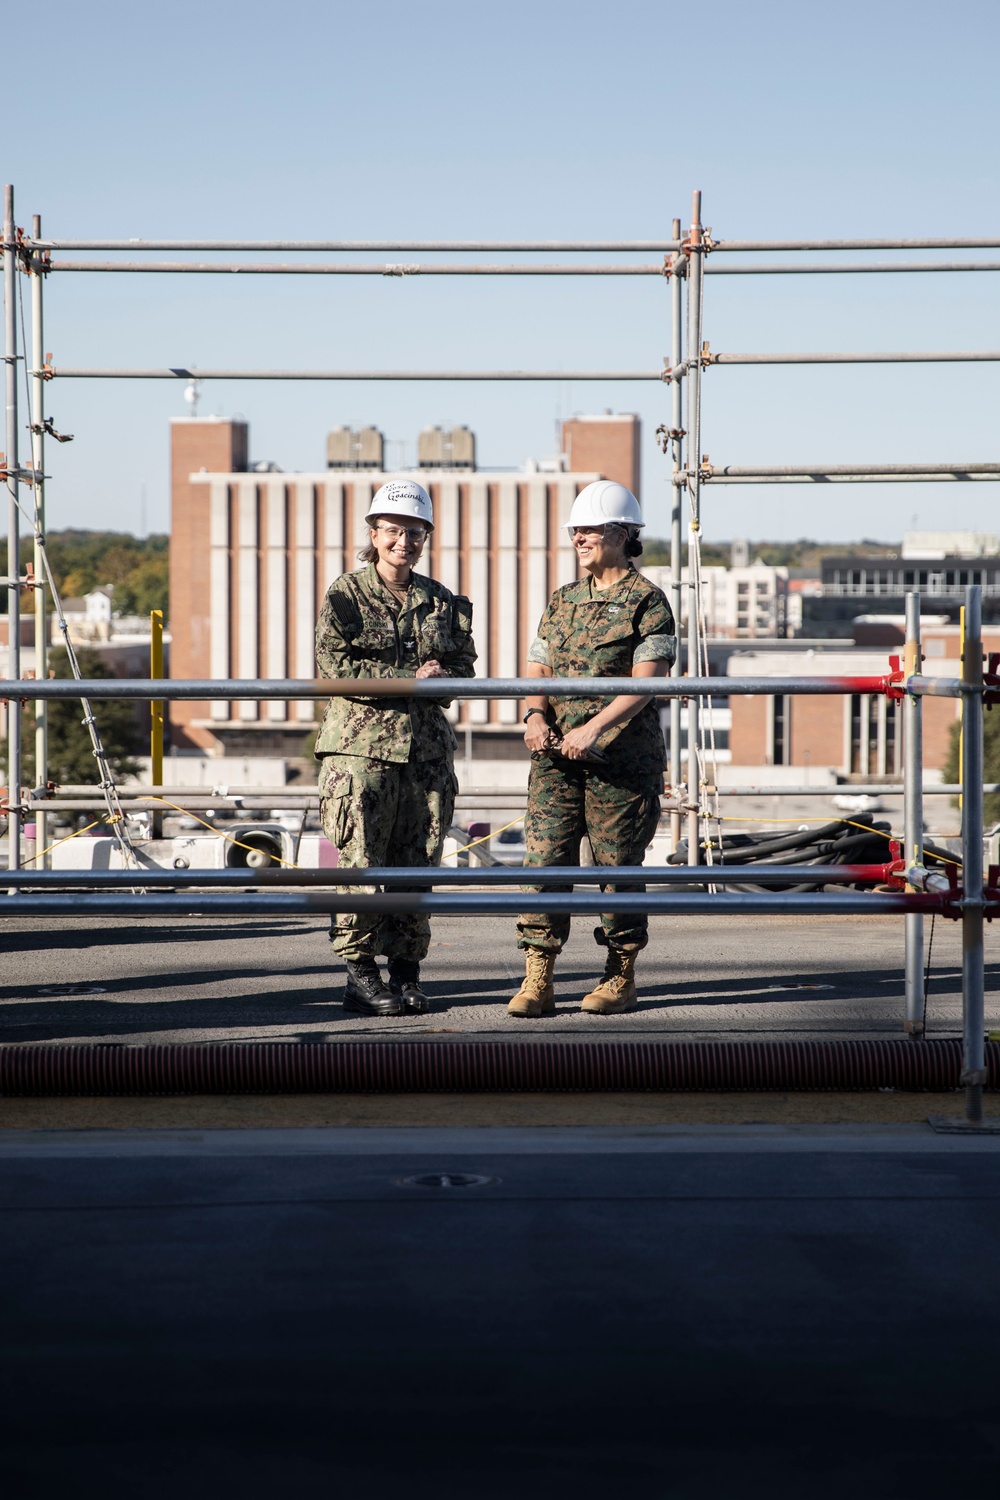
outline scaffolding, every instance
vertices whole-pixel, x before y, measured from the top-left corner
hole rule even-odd
[[[36,216],[30,237],[15,225],[13,188],[7,186],[4,219],[6,459],[2,473],[8,489],[8,613],[10,673],[0,692],[8,701],[8,887],[19,892],[18,913],[66,911],[65,896],[26,893],[60,884],[57,872],[21,870],[20,837],[22,823],[20,590],[34,585],[38,681],[35,687],[37,780],[44,786],[47,772],[46,705],[52,699],[317,698],[356,693],[461,698],[522,697],[533,691],[527,679],[494,679],[456,683],[206,681],[159,684],[137,681],[56,682],[45,679],[44,439],[57,436],[45,416],[45,387],[52,379],[376,381],[656,381],[670,386],[670,425],[661,429],[672,472],[669,593],[676,620],[681,621],[683,529],[686,498],[693,598],[688,614],[686,677],[679,652],[668,679],[571,679],[546,683],[550,695],[643,694],[670,699],[670,786],[676,798],[670,821],[676,839],[685,812],[690,866],[642,870],[641,879],[660,886],[710,879],[709,891],[650,895],[557,893],[544,898],[546,908],[578,911],[642,909],[675,912],[886,911],[905,915],[906,1031],[915,1040],[923,1036],[923,916],[935,910],[962,920],[964,1085],[968,1120],[982,1121],[983,1049],[983,922],[1000,908],[997,871],[983,879],[983,706],[998,697],[998,678],[983,669],[979,588],[966,589],[962,680],[923,677],[920,671],[919,596],[908,596],[903,666],[883,677],[781,678],[781,694],[883,693],[904,702],[904,845],[881,871],[896,891],[886,894],[724,893],[731,874],[710,861],[707,794],[719,794],[704,772],[700,710],[709,696],[777,693],[776,678],[710,678],[697,590],[703,490],[713,484],[991,481],[1000,477],[1000,464],[984,462],[776,467],[712,466],[701,455],[702,374],[713,366],[999,362],[1000,351],[733,353],[713,351],[702,335],[706,275],[955,273],[1000,271],[1000,262],[970,261],[707,264],[709,257],[748,252],[953,251],[1000,249],[997,238],[791,240],[715,240],[702,221],[700,192],[694,192],[688,232],[674,219],[670,237],[651,241],[258,241],[44,239]],[[464,276],[659,276],[670,285],[670,352],[658,370],[351,370],[63,367],[44,354],[43,285],[49,274],[124,274]],[[923,867],[921,704],[926,695],[959,698],[962,712],[962,883],[940,888],[941,876]],[[67,252],[125,253],[516,254],[656,253],[663,260],[650,264],[522,263],[107,261],[61,259]],[[290,909],[356,910],[355,900],[381,910],[507,910],[519,897],[414,893],[413,874],[382,870],[378,885],[410,884],[410,891],[362,897],[338,895],[336,872],[322,872],[328,892],[274,895]],[[31,577],[20,574],[20,486],[29,486],[34,496],[35,562]],[[31,282],[31,366],[19,351],[16,278],[22,271]],[[18,364],[24,364],[30,395],[31,465],[19,465]],[[143,872],[144,911],[191,909],[191,895],[155,894],[155,876]],[[256,897],[206,893],[211,910],[260,910]],[[494,871],[451,871],[441,884],[501,879]],[[136,899],[124,893],[84,898],[97,913]],[[680,699],[689,702],[686,771],[681,760]],[[770,867],[768,884],[792,884],[802,873]],[[539,884],[565,883],[568,871],[534,871]],[[135,885],[134,868],[110,883]],[[196,883],[177,874],[169,876],[175,886]],[[351,884],[377,873],[354,870]],[[595,879],[573,868],[572,882]],[[102,880],[81,882],[98,892]]]

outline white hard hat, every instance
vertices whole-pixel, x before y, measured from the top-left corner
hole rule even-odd
[[[389,481],[380,487],[375,494],[365,518],[367,524],[371,524],[376,517],[390,515],[409,517],[422,521],[429,530],[433,530],[433,507],[429,494],[421,485],[413,481]]]
[[[644,526],[638,502],[632,492],[619,483],[608,480],[599,480],[588,485],[580,491],[574,502],[567,525],[570,530],[578,526],[597,526],[609,524],[621,524],[630,527],[640,528]]]

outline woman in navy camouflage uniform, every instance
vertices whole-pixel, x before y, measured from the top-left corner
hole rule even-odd
[[[610,698],[548,698],[542,691],[527,700],[525,740],[532,753],[525,827],[526,865],[578,865],[581,838],[588,836],[596,865],[640,866],[657,827],[666,755],[655,700],[626,694]],[[585,488],[576,499],[568,524],[584,577],[554,592],[529,653],[529,677],[640,677],[665,675],[675,657],[676,645],[674,618],[664,594],[635,569],[631,559],[641,553],[641,514],[635,497],[621,485],[602,480]],[[608,951],[603,979],[582,1001],[584,1011],[611,1015],[636,1008],[635,959],[649,939],[645,914],[604,914],[594,936]],[[519,946],[526,955],[526,979],[507,1009],[515,1017],[554,1015],[553,968],[570,931],[570,915],[528,914],[518,920]],[[641,886],[604,886],[602,890],[643,890]]]
[[[316,744],[324,831],[339,851],[340,866],[433,866],[439,863],[443,841],[452,822],[457,784],[454,772],[455,737],[440,698],[331,698]],[[368,566],[337,578],[327,592],[317,628],[317,662],[328,678],[471,677],[476,657],[471,631],[471,601],[412,569],[433,526],[431,499],[421,485],[407,481],[386,484],[378,490],[367,515],[370,543],[359,556]],[[331,927],[331,942],[348,967],[344,1008],[367,1016],[426,1012],[429,1003],[420,986],[419,965],[429,949],[430,921],[423,914],[339,914]],[[379,952],[389,957],[389,984],[384,983],[376,961]]]

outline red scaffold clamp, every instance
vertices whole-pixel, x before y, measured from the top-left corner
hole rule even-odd
[[[891,700],[902,700],[905,696],[905,689],[902,685],[905,679],[900,655],[890,655],[889,662],[891,671],[883,680],[883,687],[887,697]]]

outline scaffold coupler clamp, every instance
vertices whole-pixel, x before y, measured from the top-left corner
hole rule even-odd
[[[27,812],[28,808],[21,803],[11,804],[9,797],[9,789],[5,786],[0,787],[0,817],[7,818],[11,813],[20,815]]]
[[[904,686],[905,676],[900,655],[889,656],[890,672],[882,681],[884,691],[888,699],[897,701],[902,700],[906,695]]]
[[[896,840],[889,840],[890,861],[885,864],[882,871],[884,883],[896,890],[905,890],[909,883],[906,862],[902,855],[902,847],[900,842]]]

